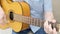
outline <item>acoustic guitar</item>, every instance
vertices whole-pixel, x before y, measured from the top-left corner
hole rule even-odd
[[[13,12],[17,14],[26,16],[30,16],[30,9],[29,4],[23,1],[24,2],[15,2],[11,0],[0,0],[1,1],[1,5],[6,15],[7,15],[11,12]],[[30,27],[29,26],[29,25],[24,23],[15,21],[9,20],[8,19],[9,22],[8,23],[4,25],[4,28],[1,24],[0,27],[1,29],[5,29],[9,27],[10,27],[16,32],[20,32],[18,31],[24,30]]]

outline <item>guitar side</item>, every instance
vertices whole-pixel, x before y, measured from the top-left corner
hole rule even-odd
[[[22,5],[23,10],[22,13],[23,11],[22,15],[24,16],[28,16],[29,18],[30,14],[30,7],[28,3],[26,2],[20,2],[21,6]],[[24,30],[30,27],[29,26],[29,25],[25,23],[23,23],[22,30]]]

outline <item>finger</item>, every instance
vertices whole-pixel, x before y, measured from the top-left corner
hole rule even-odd
[[[3,22],[3,19],[0,19],[0,24],[4,23]]]
[[[44,30],[47,34],[48,32],[48,22],[47,20],[44,24]]]
[[[52,28],[50,23],[49,26],[49,32],[52,32]]]
[[[3,18],[4,12],[2,8],[1,7],[0,5],[0,23],[3,23]]]
[[[5,24],[6,23],[7,23],[6,15],[5,14],[3,18]]]
[[[0,5],[0,19],[2,19],[4,14],[4,12],[2,8],[1,7]]]
[[[52,30],[53,30],[51,26],[51,24],[49,24],[49,30],[48,34],[53,34]]]
[[[57,34],[56,28],[53,29],[53,34]]]
[[[53,18],[52,23],[56,23],[56,20],[54,19]]]

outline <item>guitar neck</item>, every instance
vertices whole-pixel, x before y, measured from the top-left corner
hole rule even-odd
[[[36,26],[43,27],[44,27],[43,23],[44,25],[44,20],[39,19],[30,17],[19,15],[20,14],[11,13],[10,16],[11,18],[9,19],[16,21],[25,23]],[[60,23],[53,23],[49,22],[50,23],[47,23],[52,25],[52,28],[56,28],[56,29],[59,33],[59,28],[58,30],[59,26],[58,28],[59,25],[57,24],[60,24]],[[9,15],[8,14],[8,16],[9,16]]]
[[[36,26],[43,27],[44,21],[45,20],[42,20],[35,18],[24,16],[17,14],[14,13],[14,21],[17,21],[25,23]]]

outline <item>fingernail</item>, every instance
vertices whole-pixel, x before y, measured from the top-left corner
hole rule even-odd
[[[53,31],[56,31],[56,28],[54,28]]]

